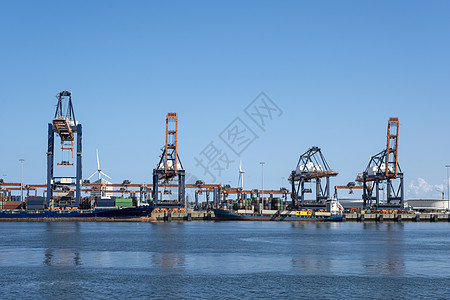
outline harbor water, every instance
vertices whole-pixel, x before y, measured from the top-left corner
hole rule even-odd
[[[450,291],[450,223],[341,223],[297,222],[210,222],[173,223],[57,222],[52,223],[12,222],[0,223],[0,289],[3,299],[95,299],[118,298],[186,299],[299,298],[315,299],[358,298],[370,299],[393,298],[401,299],[420,298],[447,298]]]

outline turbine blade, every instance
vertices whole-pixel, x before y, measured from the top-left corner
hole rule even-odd
[[[113,179],[111,177],[106,174],[102,171],[100,171],[101,174],[109,178],[109,179]]]
[[[88,180],[94,176],[97,172],[96,170],[89,178],[88,176]]]
[[[96,170],[100,170],[99,157],[98,153],[98,149],[96,149],[97,157],[97,163],[98,169]]]

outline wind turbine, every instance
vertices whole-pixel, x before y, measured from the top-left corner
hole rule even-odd
[[[103,175],[109,178],[110,180],[111,178],[111,177],[104,173],[100,167],[98,151],[98,149],[96,149],[97,157],[97,171],[94,172],[88,179],[89,179],[95,175],[97,172],[98,174],[98,180],[102,179],[101,178],[101,175]]]
[[[440,189],[436,189],[436,191],[442,194],[442,200],[444,200],[444,191]]]
[[[240,188],[243,189],[243,174],[246,172],[242,170],[242,167],[241,162],[240,160],[239,171],[239,180],[238,185],[240,185]]]

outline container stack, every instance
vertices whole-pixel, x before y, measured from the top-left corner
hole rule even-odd
[[[244,209],[244,200],[241,199],[237,201],[237,207],[235,208],[240,209]]]
[[[263,198],[264,208],[266,210],[270,210],[271,208],[271,199],[266,197]]]
[[[118,207],[130,207],[134,206],[133,199],[131,198],[116,198],[115,201],[115,206]]]
[[[225,209],[229,209],[227,210],[233,209],[233,200],[226,200],[222,202],[222,208]]]
[[[14,201],[21,202],[21,196],[19,196],[11,195],[10,198],[11,201]]]
[[[110,198],[103,198],[101,199],[97,199],[97,204],[96,206],[100,208],[110,208],[115,207],[115,200]]]
[[[21,201],[3,201],[2,204],[2,209],[7,210],[21,209],[22,205]]]
[[[200,203],[201,205],[202,210],[203,210],[207,209],[206,204],[206,202],[202,202]]]
[[[248,198],[244,200],[244,208],[247,210],[251,210],[252,208],[252,199],[250,198]]]
[[[30,196],[27,198],[26,205],[26,209],[29,210],[41,210],[45,209],[45,199],[44,197]]]
[[[281,198],[273,198],[271,202],[272,209],[275,210],[281,210],[282,203]]]

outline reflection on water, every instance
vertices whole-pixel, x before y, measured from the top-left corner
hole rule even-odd
[[[405,241],[405,224],[391,223],[334,223],[294,222],[289,226],[294,232],[293,238],[287,239],[290,243],[288,247],[292,253],[296,253],[291,258],[292,269],[302,274],[352,274],[402,276],[406,273],[405,250],[409,241]]]
[[[447,257],[450,239],[446,234],[450,228],[450,224],[364,223],[341,223],[295,222],[290,223],[234,222],[169,224],[97,223],[68,223],[55,223],[3,224],[3,229],[0,233],[0,267],[61,267],[69,269],[82,266],[85,271],[94,268],[107,269],[143,269],[160,274],[245,274],[259,272],[278,272],[308,275],[394,276],[399,277],[415,275],[428,276],[450,276],[450,267]]]
[[[157,268],[168,269],[184,267],[185,265],[185,257],[183,254],[186,244],[185,236],[184,232],[186,224],[182,221],[177,223],[160,223],[155,226],[154,237],[157,241],[157,244],[150,245],[150,249],[156,252],[151,257],[152,265]]]
[[[44,264],[50,266],[52,265],[53,254],[52,254],[51,250],[47,249],[45,252],[45,255]]]
[[[44,264],[48,266],[70,266],[74,265],[77,266],[82,265],[81,257],[79,252],[75,252],[71,249],[46,249],[44,256]]]
[[[334,222],[322,222],[304,221],[290,221],[289,223],[292,228],[299,228],[304,229],[308,228],[308,229],[312,228],[321,229],[327,229],[338,228],[340,223]]]
[[[180,267],[184,267],[185,265],[185,259],[184,255],[182,255],[174,253],[168,253],[164,254],[153,254],[152,257],[152,262],[155,267],[166,269],[170,269]]]
[[[307,256],[303,258],[292,258],[291,263],[293,268],[300,271],[300,273],[313,274],[331,274],[333,269],[332,264],[332,259],[319,259],[313,256]]]
[[[70,266],[74,265],[77,266],[82,265],[82,262],[79,249],[81,240],[80,237],[80,232],[81,228],[79,222],[63,222],[61,223],[45,222],[45,230],[42,239],[43,245],[46,249],[44,253],[44,259],[43,264],[49,266]],[[67,246],[62,249],[61,246]]]
[[[404,224],[400,223],[364,223],[363,228],[366,232],[364,235],[366,245],[362,262],[361,262],[366,274],[377,274],[401,276],[403,275],[405,270],[404,253]]]

